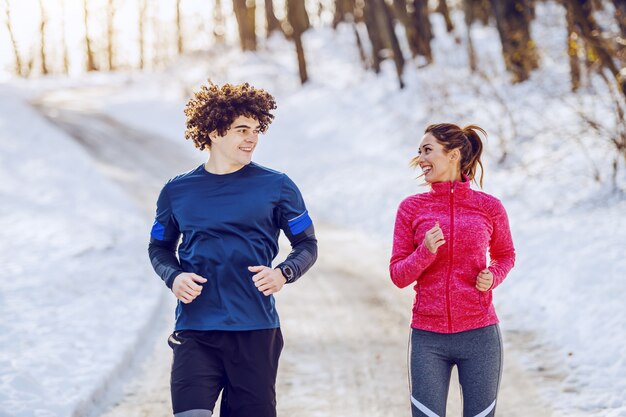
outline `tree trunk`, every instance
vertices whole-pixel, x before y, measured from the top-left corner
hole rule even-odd
[[[108,0],[107,9],[107,56],[108,70],[111,71],[115,69],[114,64],[114,40],[113,42],[114,34],[114,27],[115,7],[114,0]]]
[[[355,37],[360,58],[362,63],[365,70],[368,70],[370,66],[364,49],[362,40],[358,30],[356,22],[352,22],[352,26]]]
[[[452,21],[451,18],[448,6],[446,0],[439,0],[438,6],[437,8],[437,12],[442,14],[445,20],[447,33],[448,32],[452,32],[454,30],[454,26]]]
[[[465,21],[467,22],[474,23],[475,21],[479,21],[486,26],[489,22],[489,18],[491,14],[491,9],[490,0],[463,0],[464,11],[465,15]],[[510,1],[508,0],[500,0],[503,1]]]
[[[379,9],[382,9],[384,18],[384,26],[387,32],[396,69],[400,89],[404,88],[403,74],[403,70],[405,62],[399,43],[398,39],[395,33],[392,12],[387,4],[384,0],[377,0],[379,3]]]
[[[615,11],[615,17],[618,24],[620,28],[622,38],[626,39],[626,0],[613,0]]]
[[[138,21],[139,41],[139,67],[142,71],[145,67],[145,25],[147,10],[148,0],[140,0],[139,9]]]
[[[47,23],[47,17],[44,8],[43,4],[43,0],[39,0],[40,12],[41,17],[40,24],[40,50],[41,72],[43,75],[47,75],[48,71],[46,59],[45,46],[45,30]]]
[[[86,55],[87,60],[86,67],[87,71],[97,71],[98,69],[95,63],[93,50],[92,49],[91,42],[89,34],[89,27],[88,0],[83,0],[84,13],[85,33]]]
[[[306,10],[304,0],[287,0],[287,20],[292,29],[292,35],[295,43],[300,77],[302,85],[308,81],[308,76],[306,62],[302,40],[302,35],[310,26],[310,22]]]
[[[626,99],[626,79],[613,59],[614,53],[612,45],[603,38],[601,29],[595,20],[591,11],[592,3],[588,0],[564,0],[566,6],[571,14],[575,31],[584,40],[586,47],[592,51],[590,55],[595,61],[599,62],[601,68],[609,70],[617,82],[620,90]]]
[[[264,0],[266,21],[266,36],[269,38],[274,31],[282,32],[282,27],[280,22],[277,18],[274,11],[273,0]]]
[[[225,21],[223,13],[222,8],[221,0],[215,0],[215,4],[213,12],[213,21],[214,23],[213,36],[217,44],[225,44]]]
[[[417,56],[419,52],[417,49],[415,44],[412,40],[418,37],[417,31],[411,22],[411,17],[407,9],[407,0],[393,0],[392,5],[394,14],[404,27],[408,45],[411,51],[413,57]]]
[[[181,0],[176,0],[176,19],[177,41],[177,49],[178,55],[182,55],[184,51],[183,44],[183,35],[181,19]]]
[[[311,27],[310,20],[307,12],[305,6],[305,0],[286,0],[287,14],[287,21],[291,27],[293,32],[299,31],[302,34]]]
[[[596,55],[602,66],[610,70],[612,74],[616,75],[619,70],[612,58],[613,52],[611,46],[603,39],[601,29],[596,22],[592,13],[592,4],[590,0],[566,0],[566,6],[571,13],[575,30],[585,42],[587,47],[591,48],[593,53],[587,55]]]
[[[344,22],[353,22],[355,13],[355,0],[335,0],[335,10],[332,25],[333,29],[337,27],[339,23]]]
[[[429,18],[428,2],[425,0],[412,0],[412,6],[413,10],[410,16],[412,30],[409,39],[409,44],[413,46],[411,48],[414,52],[414,56],[419,55],[425,57],[428,64],[433,62],[432,52],[430,44],[433,37],[431,25]]]
[[[15,61],[15,73],[19,76],[24,76],[24,71],[19,51],[17,44],[12,27],[10,8],[9,0],[5,0],[6,25],[10,38],[13,49]]]
[[[502,50],[506,68],[513,74],[512,80],[514,84],[528,79],[532,70],[538,68],[538,56],[536,50],[535,44],[530,35],[530,24],[531,18],[529,4],[529,0],[491,0],[492,5],[502,45]]]
[[[372,67],[375,73],[380,73],[380,64],[382,60],[382,52],[384,48],[384,42],[382,36],[382,31],[379,27],[376,10],[376,5],[375,0],[364,0],[363,15],[371,45],[372,57]]]
[[[160,9],[162,7],[161,3],[152,1],[150,4],[151,11],[150,16],[150,25],[152,29],[153,40],[153,44],[151,56],[151,68],[157,68],[168,61],[171,38],[167,32],[168,27],[164,27],[164,24],[159,17],[162,13]]]
[[[365,0],[363,10],[365,22],[372,48],[372,67],[376,73],[380,73],[380,64],[384,58],[390,57],[394,59],[397,74],[400,88],[404,88],[404,83],[402,77],[403,74],[404,60],[394,28],[393,16],[392,11],[384,0]]]
[[[410,26],[410,20],[409,13],[407,9],[407,4],[406,0],[393,0],[392,3],[393,12],[396,18],[401,22],[404,27],[408,29]]]
[[[468,61],[471,72],[475,72],[477,68],[476,56],[472,38],[471,33],[471,26],[474,21],[475,17],[475,12],[474,7],[476,2],[472,0],[463,0],[464,14],[464,19],[466,28],[466,32],[468,52]]]
[[[299,73],[301,84],[305,84],[308,80],[308,75],[307,71],[303,45],[302,42],[302,38],[301,34],[294,33],[293,39],[296,47],[296,51],[298,63]]]
[[[580,61],[578,56],[579,46],[578,42],[579,36],[576,30],[574,22],[574,17],[571,8],[566,5],[566,20],[568,37],[567,35],[567,49],[569,58],[571,81],[571,90],[576,91],[580,86],[581,75],[580,68]]]
[[[60,0],[61,20],[61,38],[63,53],[63,73],[67,75],[69,72],[69,54],[66,37],[65,11],[65,0]]]
[[[240,42],[242,50],[247,51],[256,51],[256,45],[255,18],[256,7],[254,1],[254,0],[233,0],[233,6],[235,15],[237,20],[240,38]]]

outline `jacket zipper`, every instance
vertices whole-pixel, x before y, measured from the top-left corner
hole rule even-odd
[[[450,334],[452,331],[451,313],[450,292],[450,285],[452,270],[453,253],[454,231],[454,187],[455,183],[453,182],[451,187],[450,196],[450,240],[448,256],[449,267],[448,274],[446,282],[446,301],[448,320],[448,330]]]

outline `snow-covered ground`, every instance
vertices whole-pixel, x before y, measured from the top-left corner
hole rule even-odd
[[[148,222],[123,192],[95,170],[92,161],[76,142],[54,128],[10,88],[2,86],[0,90],[0,227],[3,236],[0,248],[0,417],[60,417],[91,409],[91,401],[107,393],[109,383],[115,380],[128,364],[138,342],[150,331],[149,322],[162,300],[159,282],[145,278],[152,275],[146,253]]]
[[[456,15],[456,34],[447,35],[439,15],[435,15],[435,64],[418,70],[407,64],[405,90],[398,90],[391,62],[385,62],[380,77],[361,70],[351,28],[340,26],[338,33],[324,29],[306,33],[305,42],[311,82],[300,88],[292,45],[276,37],[257,55],[228,49],[185,59],[161,73],[87,77],[67,84],[115,89],[99,100],[102,109],[119,120],[172,139],[193,153],[193,145],[183,140],[184,120],[182,109],[190,92],[209,77],[218,83],[248,81],[275,94],[279,105],[276,118],[257,151],[256,161],[288,173],[301,187],[314,218],[369,234],[372,239],[390,243],[396,207],[405,195],[425,190],[408,166],[426,125],[433,122],[477,123],[489,132],[485,158],[485,190],[501,198],[508,210],[518,255],[516,267],[494,296],[504,329],[536,334],[527,346],[518,346],[530,373],[550,368],[551,378],[536,377],[546,398],[565,415],[626,416],[626,304],[619,298],[626,288],[621,271],[626,270],[626,210],[624,165],[614,187],[610,180],[613,161],[608,136],[590,128],[580,116],[581,112],[610,129],[612,124],[609,91],[595,78],[577,94],[570,93],[563,15],[559,5],[539,3],[533,33],[540,49],[542,65],[529,82],[511,86],[502,65],[496,29],[477,26],[472,28],[481,74],[470,74],[462,47],[455,42],[455,36],[463,40],[462,18]],[[38,407],[40,416],[65,416],[101,378],[114,372],[105,365],[134,341],[117,337],[123,323],[125,334],[135,335],[157,302],[158,279],[137,279],[147,272],[142,239],[146,226],[116,189],[91,170],[89,158],[71,142],[4,90],[0,102],[1,189],[0,222],[8,238],[2,241],[3,272],[0,282],[1,297],[0,416],[11,416],[16,407]],[[23,85],[23,93],[32,97],[43,90],[59,88],[59,81],[44,80]],[[137,317],[134,329],[128,329],[129,313]],[[101,307],[114,299],[116,309]],[[141,300],[131,296],[141,286]],[[79,286],[89,277],[89,287]],[[56,392],[61,380],[65,389]]]

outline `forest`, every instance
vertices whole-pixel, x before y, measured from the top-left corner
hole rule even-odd
[[[406,71],[418,71],[434,62],[432,47],[434,37],[430,17],[439,13],[445,19],[447,32],[454,33],[455,25],[452,15],[462,16],[464,36],[455,35],[460,53],[467,54],[470,70],[480,73],[481,58],[475,51],[471,30],[474,25],[490,25],[497,28],[501,44],[502,59],[513,84],[527,81],[542,64],[531,29],[537,3],[545,0],[310,0],[234,0],[230,2],[219,0],[203,5],[207,10],[199,10],[197,2],[178,0],[151,2],[147,0],[62,0],[53,1],[34,0],[27,18],[31,35],[28,39],[19,39],[13,12],[18,0],[4,0],[4,20],[10,43],[2,46],[12,51],[13,61],[11,70],[16,76],[26,78],[51,74],[160,68],[186,53],[200,53],[215,47],[237,48],[251,52],[264,47],[264,40],[277,34],[293,42],[293,59],[297,60],[300,81],[304,84],[309,80],[306,41],[302,40],[306,32],[317,27],[348,25],[354,35],[354,43],[364,69],[379,74],[383,60],[393,61],[399,89],[404,88]],[[571,91],[576,92],[592,76],[599,76],[611,91],[614,127],[609,130],[591,116],[581,114],[588,127],[609,138],[616,156],[613,162],[615,176],[626,156],[626,0],[549,0],[565,10],[567,38],[562,47],[567,51]],[[68,27],[81,36],[80,42],[70,45],[67,39]],[[81,15],[66,16],[66,9],[80,1]],[[135,22],[120,22],[120,12],[131,15]]]

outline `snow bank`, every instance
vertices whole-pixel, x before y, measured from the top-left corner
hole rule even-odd
[[[106,392],[108,383],[128,364],[134,348],[146,333],[148,321],[160,304],[161,289],[147,262],[146,242],[149,225],[121,191],[98,173],[90,157],[73,140],[54,128],[23,101],[16,92],[0,85],[0,226],[3,236],[0,246],[0,387],[0,417],[64,417],[91,408],[91,402]]]

